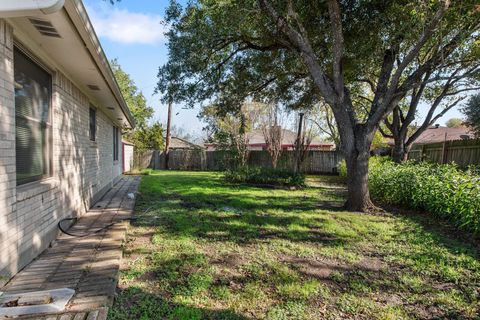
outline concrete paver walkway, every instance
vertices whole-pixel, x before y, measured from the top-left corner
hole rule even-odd
[[[45,251],[34,261],[20,272],[4,287],[0,289],[6,294],[62,288],[70,288],[75,290],[75,294],[68,304],[65,312],[57,315],[50,315],[22,317],[19,319],[78,320],[99,320],[106,319],[108,310],[112,303],[116,287],[119,267],[122,254],[122,244],[125,238],[128,222],[120,222],[105,230],[87,237],[79,238],[62,235],[54,242],[53,246]],[[140,177],[124,176],[73,226],[68,231],[74,234],[85,234],[96,230],[116,220],[128,217],[133,213],[134,200],[126,195],[136,192],[140,181]]]

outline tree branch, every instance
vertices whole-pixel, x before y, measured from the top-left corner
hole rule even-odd
[[[339,103],[343,104],[345,91],[343,67],[344,43],[342,21],[341,17],[341,13],[339,4],[337,0],[328,0],[328,10],[331,24],[332,28],[333,44],[332,52],[333,50],[333,79],[336,93],[339,99]]]
[[[380,133],[381,133],[384,138],[388,138],[393,139],[394,137],[393,135],[389,134],[386,133],[380,125],[378,128],[378,129]]]

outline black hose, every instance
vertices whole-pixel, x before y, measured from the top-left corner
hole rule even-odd
[[[59,221],[57,225],[60,231],[63,233],[72,237],[76,237],[81,238],[90,236],[94,235],[111,227],[118,223],[126,221],[135,221],[137,220],[146,214],[153,206],[149,206],[143,213],[143,215],[132,217],[119,219],[104,226],[94,231],[84,234],[81,235],[72,233],[65,229],[61,224],[65,221],[74,221],[75,224],[78,220],[79,219],[75,217],[73,218],[65,218]]]
[[[118,223],[125,221],[132,221],[137,220],[136,216],[131,218],[124,218],[108,224],[94,231],[84,234],[81,235],[72,233],[67,230],[63,228],[62,223],[65,221],[74,221],[75,224],[78,220],[78,218],[65,218],[59,221],[57,225],[58,225],[59,230],[63,233],[73,237],[79,237],[79,238],[83,237],[87,237],[98,233],[102,231],[106,230],[111,227]]]

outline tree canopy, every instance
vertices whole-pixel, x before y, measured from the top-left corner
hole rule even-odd
[[[450,128],[457,128],[462,126],[463,122],[463,120],[459,118],[451,118],[446,122],[446,126]]]
[[[115,77],[125,101],[135,120],[136,124],[135,129],[124,132],[124,136],[131,142],[134,144],[137,149],[144,150],[149,149],[160,150],[163,145],[163,130],[162,126],[158,121],[150,125],[148,122],[154,114],[154,109],[147,104],[147,100],[143,94],[137,87],[133,79],[121,67],[117,60],[115,59],[110,62]]]
[[[472,96],[462,110],[466,117],[466,122],[471,126],[474,131],[476,136],[480,139],[480,94],[475,94],[477,95]]]
[[[238,109],[248,96],[256,101],[281,103],[291,108],[305,108],[313,106],[322,99],[331,107],[339,130],[340,142],[339,148],[345,156],[347,164],[348,208],[362,211],[371,206],[368,191],[368,161],[370,146],[380,123],[411,91],[418,90],[423,79],[428,78],[429,83],[447,81],[459,66],[477,61],[480,43],[478,29],[480,22],[476,1],[420,0],[313,1],[309,0],[249,0],[227,1],[200,0],[189,2],[184,9],[174,0],[167,11],[166,20],[172,25],[168,34],[169,46],[169,62],[160,68],[158,90],[164,94],[164,98],[187,102],[192,105],[198,102],[213,101],[225,112]],[[479,70],[473,67],[463,71],[472,73]]]
[[[116,80],[119,86],[123,96],[131,113],[135,120],[137,127],[141,128],[145,128],[147,125],[147,121],[153,116],[154,110],[153,108],[148,106],[146,99],[142,92],[138,89],[135,83],[131,77],[121,67],[117,59],[113,59],[110,64]]]

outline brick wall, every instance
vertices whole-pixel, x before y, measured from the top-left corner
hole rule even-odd
[[[0,285],[6,281],[45,249],[58,236],[57,223],[61,218],[81,215],[108,189],[121,173],[121,151],[119,155],[119,161],[113,161],[113,123],[101,110],[97,108],[97,130],[96,141],[89,141],[89,99],[61,72],[55,71],[53,75],[52,114],[52,130],[53,144],[52,148],[53,170],[52,177],[16,187],[15,160],[15,124],[13,70],[13,51],[12,28],[0,19],[0,115],[1,119],[0,124]]]
[[[13,77],[13,46],[12,31],[11,27],[4,22],[0,20],[0,120],[0,158],[0,262],[0,266],[7,266],[9,261],[13,261],[17,253],[17,243],[19,239],[19,231],[16,225],[17,218],[16,211],[15,152],[15,113],[12,107],[14,102],[13,97],[14,84]],[[0,283],[5,280],[5,274],[0,273]]]

